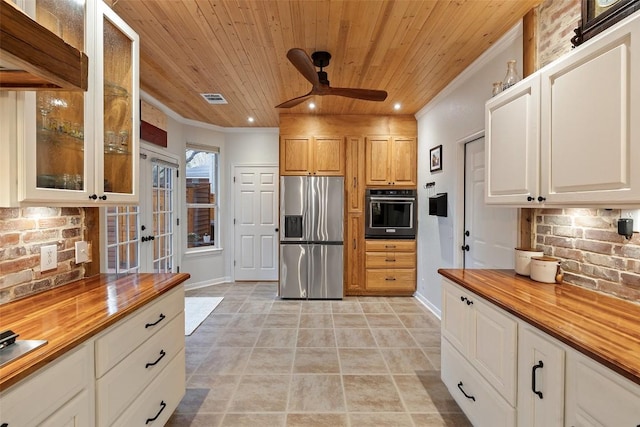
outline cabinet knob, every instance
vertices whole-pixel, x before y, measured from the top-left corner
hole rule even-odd
[[[529,196],[526,198],[528,199],[526,200],[530,202],[535,200],[535,198],[531,196]]]
[[[460,248],[464,251],[469,251],[470,249],[469,245],[467,244],[468,245],[464,245]]]
[[[543,202],[547,199],[544,197],[540,196],[537,198],[538,202]]]
[[[107,196],[105,195],[103,195],[99,197],[98,198],[105,201],[107,200]]]
[[[93,194],[89,196],[89,199],[94,200],[95,200],[99,197],[95,194]]]

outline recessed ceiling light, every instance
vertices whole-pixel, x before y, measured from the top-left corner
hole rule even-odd
[[[396,110],[400,110],[401,106],[401,104],[399,103],[395,103],[394,105],[394,109]]]
[[[315,109],[316,106],[314,102],[311,102],[308,107],[310,108],[308,109],[313,109],[311,110]]]
[[[252,117],[248,117],[248,119],[247,119],[249,123],[253,123],[255,119]]]

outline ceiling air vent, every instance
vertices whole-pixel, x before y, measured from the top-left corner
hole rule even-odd
[[[200,95],[210,104],[225,104],[229,103],[227,101],[221,94],[217,93],[201,93]]]

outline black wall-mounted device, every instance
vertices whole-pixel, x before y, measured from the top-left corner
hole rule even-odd
[[[625,236],[625,238],[630,239],[633,235],[633,219],[629,218],[620,218],[618,221],[618,234],[621,235]]]
[[[438,216],[447,217],[447,193],[439,193],[434,196],[429,197],[429,215],[433,215]]]

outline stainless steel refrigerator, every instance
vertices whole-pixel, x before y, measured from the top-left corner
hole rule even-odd
[[[280,298],[311,299],[341,299],[343,295],[343,277],[344,181],[343,177],[285,176],[281,178],[280,195],[280,271],[279,294]]]

